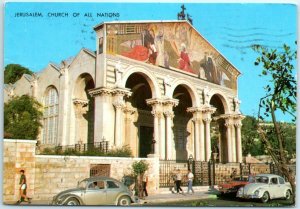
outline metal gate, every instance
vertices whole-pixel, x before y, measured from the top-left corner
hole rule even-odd
[[[90,177],[97,176],[103,176],[110,177],[110,171],[111,165],[109,164],[91,164],[90,169]]]

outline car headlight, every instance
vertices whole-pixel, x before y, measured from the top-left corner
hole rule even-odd
[[[238,191],[238,194],[243,194],[244,188],[242,187],[240,187]]]
[[[255,196],[259,196],[259,190],[256,190],[254,193]]]

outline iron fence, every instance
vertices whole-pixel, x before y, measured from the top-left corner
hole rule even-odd
[[[230,163],[224,164],[220,163],[216,163],[213,161],[206,162],[198,161],[188,161],[164,160],[160,160],[160,187],[171,187],[174,185],[174,181],[172,177],[175,171],[179,168],[181,173],[183,177],[182,181],[182,185],[186,185],[187,181],[187,177],[188,169],[190,168],[194,175],[194,180],[193,185],[198,186],[210,186],[219,184],[224,183],[232,179],[233,170],[236,176],[244,176],[260,174],[266,173],[270,173],[277,174],[284,177],[273,163]],[[293,170],[295,175],[296,167],[295,163],[287,166],[292,170]]]
[[[100,152],[107,153],[109,150],[109,142],[107,141],[103,141],[101,142],[87,143],[83,143],[72,145],[61,146],[57,146],[56,148],[59,153],[59,151],[63,152],[70,151],[81,152],[79,153],[91,151],[92,152]]]

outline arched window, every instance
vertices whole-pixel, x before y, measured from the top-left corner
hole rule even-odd
[[[44,104],[44,114],[43,135],[43,141],[42,139],[43,144],[50,144],[57,145],[57,139],[58,119],[58,94],[57,90],[53,87],[49,87],[46,91],[45,95]]]

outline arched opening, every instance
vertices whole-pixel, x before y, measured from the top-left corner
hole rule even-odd
[[[153,136],[154,132],[153,123],[153,117],[151,113],[152,107],[147,105],[146,100],[152,98],[152,94],[150,86],[143,74],[135,73],[129,76],[126,82],[125,87],[130,89],[132,93],[131,97],[126,100],[126,107],[131,107],[135,109],[135,117],[130,121],[125,121],[125,127],[132,127],[130,128],[125,128],[126,135],[125,144],[129,145],[132,150],[134,155],[140,157],[147,157],[147,155],[153,153]],[[132,134],[127,133],[131,132]],[[127,137],[130,136],[130,138]]]
[[[76,135],[75,143],[94,143],[94,98],[89,95],[88,91],[91,89],[95,88],[94,80],[93,79],[91,75],[87,74],[83,74],[78,77],[78,78],[75,85],[73,101],[75,113],[75,127]]]
[[[193,151],[193,127],[191,119],[192,119],[192,114],[187,112],[187,108],[192,107],[192,99],[187,89],[184,85],[178,85],[174,90],[173,94],[173,98],[179,100],[179,102],[177,106],[173,108],[174,113],[174,117],[173,121],[174,125],[173,127],[174,139],[175,154],[176,160],[184,160],[188,159],[189,154],[194,152]]]
[[[222,163],[228,162],[227,143],[226,133],[225,120],[219,117],[217,117],[225,113],[225,109],[220,95],[216,94],[214,95],[213,95],[210,101],[210,105],[214,106],[217,110],[212,114],[211,131],[211,144],[212,152],[214,153],[218,153],[216,161],[219,162],[224,162]]]

